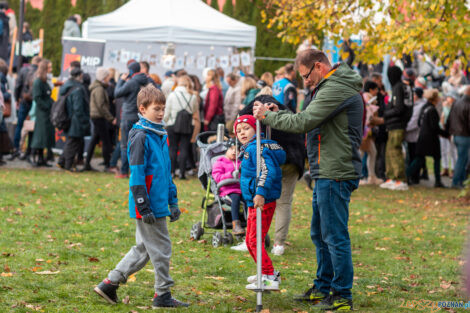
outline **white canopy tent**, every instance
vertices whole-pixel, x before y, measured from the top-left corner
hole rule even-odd
[[[249,47],[254,49],[256,41],[256,27],[245,24],[227,16],[209,6],[200,0],[131,0],[120,8],[108,14],[89,18],[83,25],[83,36],[86,38],[101,39],[115,41],[136,41],[159,42],[168,42],[185,44],[208,45],[239,47]]]

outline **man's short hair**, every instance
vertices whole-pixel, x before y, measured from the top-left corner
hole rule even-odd
[[[163,92],[158,89],[151,84],[149,84],[142,88],[138,94],[137,99],[137,107],[140,107],[141,105],[146,108],[151,104],[154,103],[161,104],[165,104],[166,100],[164,95]]]
[[[298,69],[300,65],[302,65],[308,67],[312,67],[312,66],[315,62],[319,62],[323,63],[327,65],[331,65],[326,55],[323,51],[315,49],[307,49],[300,52],[299,53],[296,58],[295,64],[295,68]]]
[[[81,68],[81,64],[80,61],[72,61],[70,64],[70,68],[79,68],[79,69]]]
[[[237,81],[238,80],[238,76],[236,75],[237,74],[231,73],[227,75],[228,78],[233,81]]]
[[[382,74],[377,72],[373,72],[370,76],[371,79],[380,79],[382,78]]]
[[[142,66],[146,68],[148,72],[150,70],[150,66],[148,62],[146,61],[142,61],[140,62],[141,66],[142,68]]]

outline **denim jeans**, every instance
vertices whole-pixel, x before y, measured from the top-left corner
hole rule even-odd
[[[28,102],[22,101],[19,108],[18,113],[18,120],[14,136],[14,148],[19,150],[19,146],[21,138],[21,131],[23,127],[24,122],[26,119],[31,108],[32,104]]]
[[[454,136],[454,142],[457,148],[457,155],[458,155],[456,164],[454,170],[454,174],[453,178],[452,185],[456,187],[462,187],[464,182],[466,178],[466,167],[468,163],[468,158],[470,146],[470,137],[462,136]]]
[[[350,197],[352,192],[358,187],[359,179],[352,180],[338,181],[327,179],[316,179],[313,194],[313,200],[312,202],[313,212],[311,224],[311,238],[316,247],[317,265],[317,277],[314,281],[315,286],[324,294],[328,294],[331,289],[335,289],[343,298],[352,299],[351,289],[353,284],[353,268],[350,239],[348,230],[349,208]]]
[[[232,202],[231,205],[231,211],[232,221],[240,220],[239,214],[240,208],[241,199],[241,195],[237,193],[232,193],[228,195],[230,198]]]
[[[129,131],[132,129],[134,123],[135,123],[139,120],[122,120],[121,123],[121,142],[120,140],[121,148],[121,164],[122,162],[121,170],[121,174],[128,174],[129,170],[129,166],[127,154],[127,148]]]

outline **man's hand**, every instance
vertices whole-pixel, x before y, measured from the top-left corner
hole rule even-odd
[[[120,79],[125,80],[127,80],[128,76],[128,74],[124,73],[120,76]]]
[[[265,200],[263,196],[259,195],[256,195],[253,200],[254,206],[256,208],[258,208],[259,207],[262,211],[265,203]]]
[[[115,125],[117,124],[117,120],[115,117],[112,122],[112,125],[116,126]]]
[[[152,224],[156,223],[156,219],[153,213],[152,212],[142,215],[142,221],[147,224]]]
[[[205,120],[204,119],[204,123],[203,121],[204,125],[208,126],[209,125],[209,121]]]
[[[268,107],[267,105],[262,103],[259,101],[255,101],[253,107],[253,115],[256,119],[261,120],[263,117],[266,111],[268,111]]]
[[[170,216],[170,222],[173,222],[178,220],[181,214],[181,212],[178,206],[179,205],[174,204],[173,205],[169,205],[171,206],[169,207],[171,215]]]
[[[232,177],[235,179],[239,179],[239,171],[238,170],[234,170],[232,173]]]
[[[277,112],[279,111],[279,109],[278,105],[277,105],[273,103],[268,103],[268,108],[270,111]]]

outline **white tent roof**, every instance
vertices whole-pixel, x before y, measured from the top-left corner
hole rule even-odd
[[[227,16],[212,8],[200,0],[132,0],[113,12],[107,14],[89,18],[83,25],[83,31],[84,37],[89,38],[109,40],[132,41],[172,42],[176,43],[233,46],[238,47],[254,47],[256,42],[256,27],[245,24]]]

